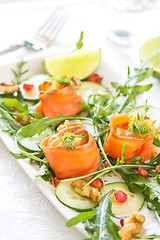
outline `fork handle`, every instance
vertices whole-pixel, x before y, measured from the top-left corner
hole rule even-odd
[[[20,42],[22,43],[18,43],[12,44],[5,48],[1,50],[0,51],[0,55],[14,51],[24,46],[24,42]]]

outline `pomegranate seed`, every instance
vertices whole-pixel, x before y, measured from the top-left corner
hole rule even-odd
[[[144,117],[144,120],[149,119],[151,118],[148,117]]]
[[[104,166],[105,168],[109,167],[107,162],[104,162]],[[112,171],[109,171],[110,174]]]
[[[53,184],[55,187],[60,183],[61,179],[57,177],[56,176],[53,180]]]
[[[114,192],[114,195],[117,202],[124,203],[127,199],[128,195],[127,197],[127,193],[126,195],[123,191],[117,190],[119,191]]]
[[[94,180],[94,181],[90,183],[90,187],[91,186],[98,189],[99,190],[103,187],[103,183],[101,179],[98,179]]]
[[[104,162],[105,169],[106,168],[108,167],[108,163],[106,162]]]
[[[88,79],[88,81],[95,82],[96,83],[100,83],[101,79],[101,78],[98,74],[94,73],[96,74],[92,74]]]
[[[20,112],[15,109],[13,109],[13,112],[17,114],[20,113]]]
[[[144,177],[148,177],[149,173],[149,172],[141,167],[139,167],[138,170],[138,174]]]
[[[35,86],[32,84],[23,84],[23,89],[27,92],[29,92],[35,90]]]
[[[124,225],[124,218],[120,220],[120,224],[122,228]]]
[[[129,217],[128,216],[124,217],[124,218],[120,220],[120,224],[122,228],[124,226],[124,222],[125,218]]]

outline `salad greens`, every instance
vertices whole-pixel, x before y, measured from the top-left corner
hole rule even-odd
[[[94,210],[95,212],[95,217],[91,219],[86,220],[85,227],[85,228],[91,237],[87,239],[98,240],[96,239],[103,240],[109,240],[113,239],[115,240],[119,240],[121,239],[118,234],[120,227],[112,221],[111,217],[111,202],[109,196],[115,190],[112,190],[106,194],[101,200],[99,206]],[[107,233],[106,231],[107,228]]]
[[[103,181],[106,173],[111,177],[110,171],[121,176],[127,184],[131,192],[141,192],[143,193],[149,209],[155,211],[159,220],[160,218],[160,179],[155,170],[156,166],[160,165],[160,153],[155,157],[152,156],[150,162],[146,163],[143,162],[141,157],[134,157],[130,163],[125,163],[125,159],[124,155],[125,151],[125,141],[122,148],[122,154],[121,159],[114,161],[105,154],[103,147],[104,137],[110,130],[110,118],[113,113],[125,113],[136,106],[136,96],[150,90],[153,84],[140,84],[152,75],[153,71],[151,68],[147,68],[149,62],[145,62],[140,68],[136,68],[134,75],[131,76],[130,70],[128,67],[128,76],[127,80],[123,85],[116,82],[111,83],[114,90],[113,94],[108,88],[104,94],[91,94],[89,97],[87,102],[78,102],[84,109],[86,117],[78,116],[64,116],[60,113],[57,118],[47,117],[43,118],[42,115],[34,112],[33,107],[25,103],[20,92],[12,98],[3,98],[0,105],[1,122],[0,123],[3,130],[15,136],[17,140],[20,138],[29,138],[41,133],[48,127],[54,132],[58,124],[66,120],[87,120],[94,126],[94,137],[98,144],[100,150],[101,160],[98,171],[87,175],[71,179],[62,180],[62,182],[75,180],[87,177],[94,177],[85,185],[87,186],[96,179],[102,177]],[[120,227],[112,220],[114,216],[111,210],[111,201],[109,195],[115,191],[113,190],[103,196],[98,206],[90,211],[81,213],[67,222],[66,226],[70,227],[81,222],[85,222],[85,229],[91,237],[86,239],[99,240],[119,240],[121,239],[118,233]],[[19,153],[10,153],[17,159],[28,159],[32,165],[34,163],[39,164],[39,169],[36,177],[40,177],[44,180],[49,181],[52,185],[55,175],[43,153],[43,150],[30,152],[22,147]],[[18,71],[12,70],[15,76],[15,80],[13,83],[18,85],[23,81],[22,77],[28,70],[22,70],[26,62],[22,61],[18,66]],[[75,136],[71,136],[71,134],[60,140],[65,141],[66,147],[69,148],[73,148],[71,139],[73,140]],[[26,117],[26,116],[30,117],[30,121],[28,125],[24,126],[19,122],[16,121],[16,117]],[[146,178],[141,176],[137,173],[137,169],[141,167],[149,172],[149,177]],[[160,147],[160,141],[158,137],[159,132],[153,136],[153,143],[155,146]],[[142,126],[137,125],[135,122],[130,123],[130,128],[138,131],[141,131]],[[57,79],[59,83],[70,85],[67,78],[61,77]],[[83,32],[81,32],[80,40],[77,44],[77,49],[81,49],[83,45]],[[160,236],[151,235],[144,237],[135,237],[139,239],[153,239]],[[104,167],[104,162],[108,162],[108,167]],[[145,131],[149,131],[146,126]],[[84,136],[78,136],[82,138]]]
[[[13,72],[15,77],[15,81],[13,81],[11,82],[15,85],[19,85],[23,80],[22,81],[22,76],[30,70],[28,69],[27,69],[23,71],[24,64],[25,66],[27,63],[27,61],[23,61],[23,59],[18,65],[18,69],[16,72],[13,68],[12,71]]]
[[[155,137],[157,136],[156,135],[160,133],[160,132],[158,132],[154,135],[153,140],[153,144],[158,147],[160,147],[160,139]]]
[[[112,86],[115,90],[115,93],[113,93],[108,89],[106,93],[107,94],[101,95],[100,94],[90,95],[90,96],[87,103],[79,103],[88,113],[88,117],[89,117],[93,120],[93,124],[97,130],[95,130],[95,132],[96,136],[94,136],[97,140],[100,135],[101,135],[108,130],[109,132],[110,118],[111,114],[116,113],[122,113],[129,112],[130,108],[135,108],[136,104],[136,96],[150,90],[153,85],[154,84],[141,85],[140,83],[145,80],[149,78],[152,74],[153,70],[147,68],[148,62],[144,62],[140,68],[135,68],[135,75],[131,76],[129,67],[128,69],[128,78],[125,84],[123,85],[116,82],[111,82]]]
[[[115,240],[119,240],[121,239],[118,234],[120,227],[112,221],[111,216],[113,215],[111,209],[111,201],[109,197],[111,193],[115,191],[114,189],[110,191],[101,199],[99,206],[97,208],[93,208],[93,211],[85,212],[83,212],[68,221],[67,220],[66,226],[70,227],[75,225],[79,223],[80,222],[84,222],[85,220],[85,228],[91,237],[86,239],[98,240],[96,239],[103,240],[109,240],[113,239]],[[107,233],[106,231],[107,228]]]

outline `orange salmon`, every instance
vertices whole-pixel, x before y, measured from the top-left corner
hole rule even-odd
[[[85,175],[94,172],[98,169],[100,160],[99,150],[95,141],[91,134],[82,126],[78,125],[74,125],[66,126],[64,124],[64,128],[60,129],[57,134],[55,134],[43,140],[42,144],[42,148],[46,157],[48,160],[51,167],[55,173],[58,178],[62,179],[76,177]],[[74,147],[73,149],[67,149],[62,140],[63,136],[65,136],[65,133],[72,133],[76,135],[73,141]],[[85,139],[82,139],[78,136],[83,136]]]
[[[36,106],[35,111],[40,113],[45,117],[57,117],[59,113],[60,113],[66,116],[70,116],[75,115],[82,111],[84,109],[78,104],[79,100],[80,102],[84,102],[82,96],[78,94],[73,86],[56,83],[55,84],[51,84],[47,81],[45,82],[39,86],[40,92],[39,97],[40,101],[38,105]]]
[[[159,150],[156,146],[153,145],[153,134],[158,130],[152,126],[151,125],[151,121],[145,120],[143,121],[148,121],[152,130],[147,136],[143,137],[142,138],[142,135],[135,134],[133,137],[132,134],[129,130],[129,122],[131,118],[134,118],[128,114],[116,114],[111,117],[110,123],[111,127],[109,135],[106,142],[104,146],[104,149],[107,154],[113,158],[118,159],[116,158],[121,158],[122,152],[122,148],[124,140],[125,140],[125,152],[124,156],[126,162],[131,160],[133,157],[138,156],[142,157],[144,161],[149,160],[150,160],[153,154],[154,158]]]

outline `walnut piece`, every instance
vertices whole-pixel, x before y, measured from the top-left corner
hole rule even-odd
[[[81,82],[78,77],[75,76],[71,78],[72,83],[75,89],[77,89],[81,86]]]
[[[84,188],[83,188],[86,184],[86,182],[82,180],[75,180],[77,181],[73,181],[71,185],[74,187],[74,191],[78,194],[84,197],[86,197],[91,198],[94,202],[98,202],[100,201],[102,196],[101,195],[97,188],[91,187],[90,185]]]
[[[0,93],[9,93],[7,94],[17,92],[19,90],[19,86],[16,86],[11,83],[0,83]]]
[[[71,122],[69,120],[65,120],[64,124],[62,124],[57,128],[57,132],[61,131],[63,129],[68,128],[72,126]],[[74,123],[74,126],[83,126],[81,122],[79,121],[78,121]]]
[[[63,123],[65,124],[61,124],[57,129],[57,133],[58,132],[67,127],[67,128],[71,126],[71,122],[68,120],[67,120]]]
[[[156,173],[157,171],[159,175],[160,173],[160,165],[157,165],[156,168]]]
[[[120,229],[118,233],[120,237],[124,240],[130,240],[134,234],[135,235],[136,235],[140,233],[142,226],[145,220],[145,217],[144,216],[140,214],[138,216],[138,212],[133,212],[131,216],[126,218],[125,218],[124,222],[124,226]]]
[[[15,119],[16,121],[20,123],[20,124],[24,126],[30,124],[30,121],[35,119],[31,116],[26,116],[22,117],[20,116],[16,116]]]

